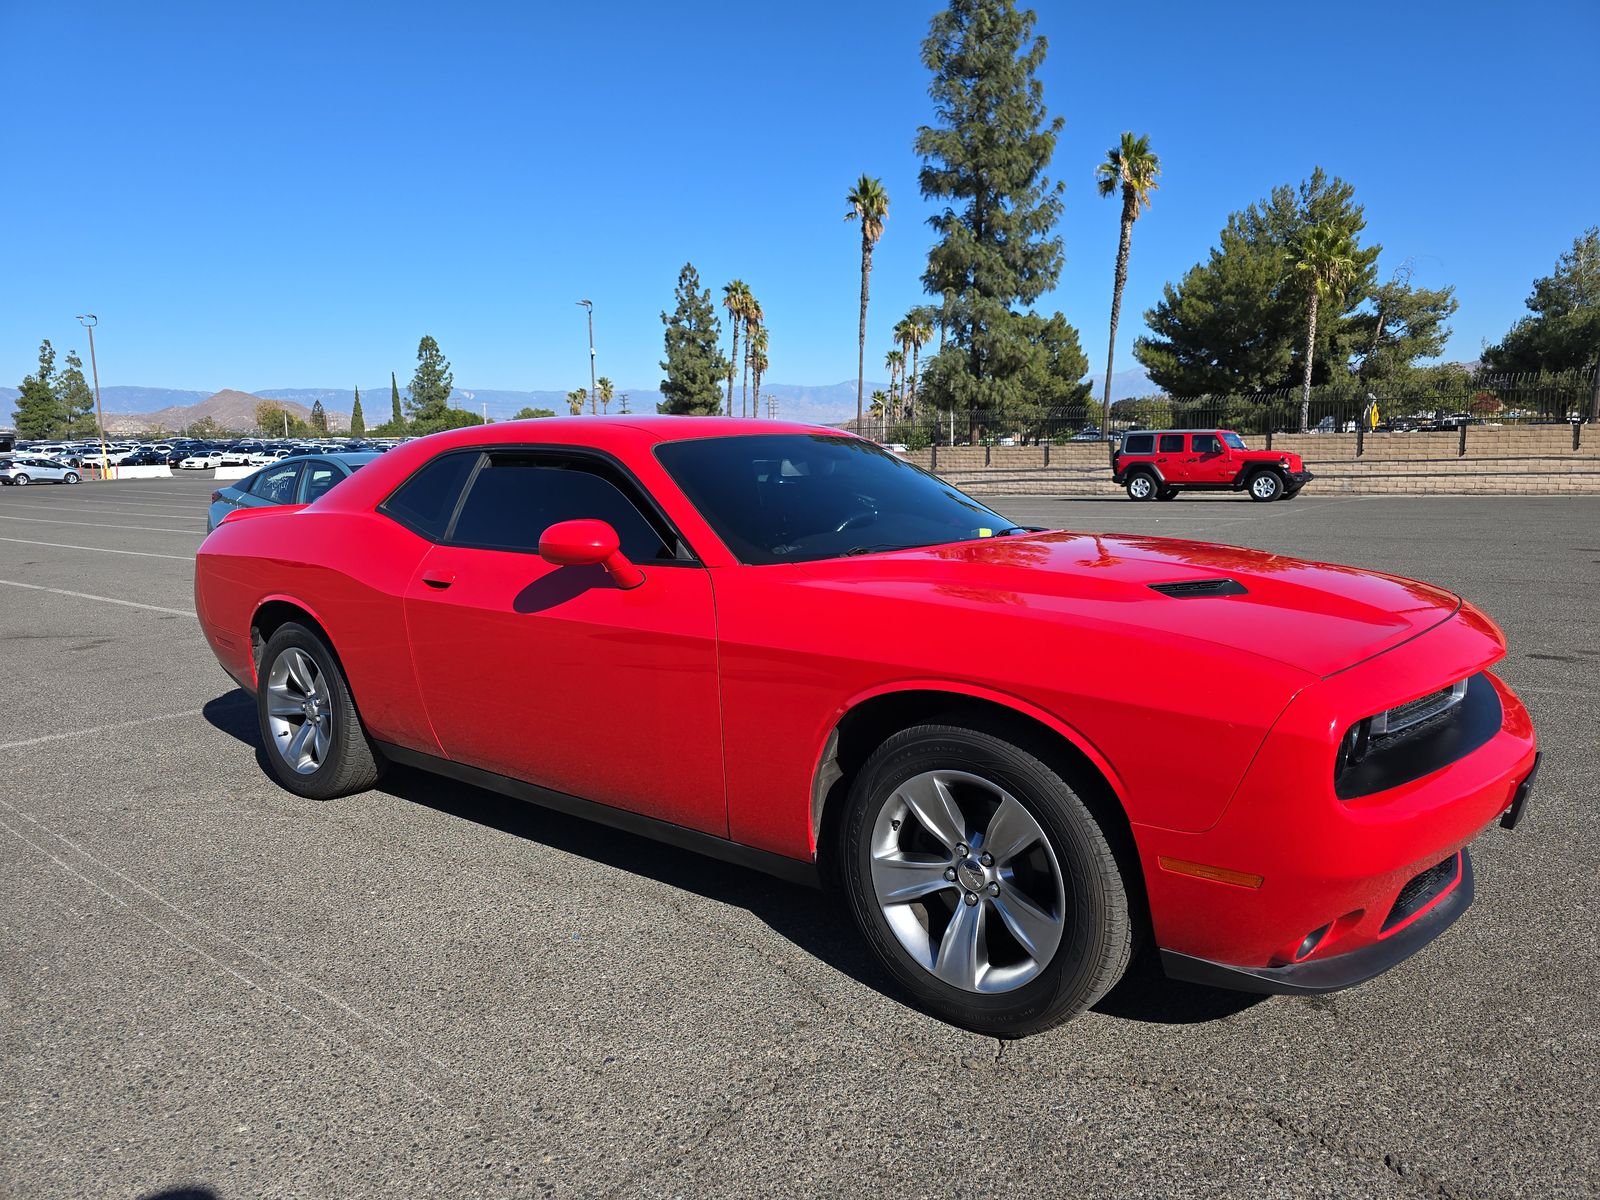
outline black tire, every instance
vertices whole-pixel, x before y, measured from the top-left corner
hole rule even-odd
[[[943,1020],[988,1036],[1016,1037],[1040,1031],[1074,1017],[1098,1001],[1122,976],[1132,955],[1134,927],[1127,884],[1107,834],[1079,793],[1045,759],[1001,736],[962,726],[929,724],[902,731],[884,742],[855,776],[839,825],[833,860],[856,924],[888,973],[915,1005]],[[932,771],[968,775],[1015,798],[1045,836],[1028,854],[1043,855],[1045,842],[1059,869],[1063,910],[1056,922],[1061,940],[1045,964],[1011,989],[986,993],[946,983],[910,954],[886,916],[873,881],[874,841],[883,829],[902,829],[888,820],[900,786]],[[930,930],[936,920],[952,921],[965,902],[977,905],[955,882],[915,904],[925,906],[919,920]],[[1011,934],[1003,933],[984,950],[992,974],[996,944],[1003,950]],[[985,916],[1003,930],[996,901],[983,901]],[[975,825],[965,866],[982,845]],[[1023,877],[1014,872],[1008,887]]]
[[[12,476],[12,481],[15,485],[22,486],[26,486],[31,482],[29,476],[24,473],[19,473]]]
[[[68,471],[63,478],[63,482],[70,485],[79,483],[81,478],[77,471]]]
[[[1263,470],[1255,473],[1247,480],[1246,490],[1253,502],[1271,502],[1282,498],[1285,493],[1283,476],[1274,470]]]
[[[386,764],[367,736],[338,660],[318,633],[296,622],[287,622],[274,632],[263,650],[258,673],[257,699],[258,727],[266,759],[274,777],[285,789],[310,799],[327,800],[368,790],[379,780]],[[327,687],[329,746],[318,767],[309,773],[301,773],[291,766],[275,737],[269,715],[269,681],[278,658],[293,648],[310,657]]]
[[[1131,473],[1126,482],[1126,492],[1130,499],[1137,501],[1147,501],[1155,498],[1160,488],[1159,484],[1154,475],[1147,471],[1139,470]]]
[[[1159,490],[1156,496],[1157,501],[1168,502],[1174,500],[1180,495],[1180,488],[1168,486]]]
[[[1297,498],[1303,489],[1304,484],[1302,486],[1289,488],[1282,498],[1285,500],[1292,500]]]

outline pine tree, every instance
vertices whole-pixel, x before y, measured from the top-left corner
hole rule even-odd
[[[352,438],[362,438],[365,434],[366,428],[360,395],[359,387],[355,387],[354,402],[350,418],[349,433]]]
[[[40,345],[38,371],[23,378],[13,414],[14,425],[19,436],[26,439],[41,439],[59,437],[64,433],[66,424],[65,413],[56,390],[55,367],[55,350],[47,338]]]
[[[402,411],[400,395],[396,379],[395,373],[391,371],[391,387],[392,411],[390,424],[397,432],[404,429],[404,417]]]
[[[929,220],[939,239],[931,249],[922,284],[931,295],[948,295],[949,325],[947,346],[929,366],[927,388],[934,403],[1001,410],[1022,400],[1022,381],[1032,354],[1021,312],[1057,284],[1063,261],[1062,240],[1053,234],[1062,209],[1062,187],[1045,176],[1063,120],[1048,114],[1037,74],[1048,52],[1045,38],[1034,36],[1035,13],[1017,10],[1014,0],[956,0],[933,18],[921,59],[933,75],[930,91],[940,124],[920,128],[913,145],[925,161],[918,177],[922,193],[942,210]]]
[[[98,429],[95,413],[94,395],[83,372],[81,359],[75,350],[69,350],[64,361],[66,365],[56,384],[56,392],[61,407],[65,436],[76,438],[85,438],[95,435]]]
[[[432,336],[424,335],[420,341],[417,355],[418,364],[409,388],[408,414],[415,423],[442,428],[453,427],[449,399],[453,386],[453,376],[450,365]]]
[[[320,399],[315,399],[310,414],[309,422],[314,433],[321,435],[326,435],[328,431],[328,424],[326,411]]]
[[[675,308],[671,315],[663,311],[665,358],[660,364],[667,376],[661,383],[662,401],[658,408],[661,413],[697,415],[716,415],[722,410],[721,381],[730,368],[718,345],[721,330],[712,304],[710,289],[701,290],[699,277],[693,265],[686,263],[681,271],[675,291]]]

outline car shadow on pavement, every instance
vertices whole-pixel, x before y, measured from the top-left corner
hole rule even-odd
[[[906,1001],[868,952],[843,904],[819,891],[640,836],[419,770],[391,765],[376,790],[508,834],[746,910],[799,949],[899,1004]],[[1121,1019],[1160,1024],[1190,1024],[1222,1019],[1266,998],[1166,980],[1152,955],[1134,961],[1124,979],[1093,1008],[1096,1012]],[[241,689],[219,695],[203,707],[204,716],[214,727],[253,749],[259,768],[271,778],[253,706]]]

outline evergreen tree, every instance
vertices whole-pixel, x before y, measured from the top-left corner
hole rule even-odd
[[[395,374],[391,371],[391,388],[392,410],[390,424],[397,431],[404,429],[404,417],[402,411],[400,395]]]
[[[929,220],[937,235],[922,282],[931,295],[949,294],[948,343],[929,369],[927,388],[937,404],[1003,410],[1022,399],[1022,378],[1034,351],[1026,343],[1026,324],[1014,306],[1025,308],[1058,283],[1063,260],[1062,241],[1053,234],[1062,208],[1062,185],[1045,177],[1063,119],[1048,114],[1037,74],[1048,50],[1045,38],[1034,36],[1035,13],[1017,10],[1014,0],[956,0],[934,17],[921,59],[934,76],[930,88],[939,124],[920,128],[913,145],[925,161],[918,178],[923,195],[943,208]]]
[[[56,389],[55,364],[55,350],[47,338],[40,345],[38,371],[23,378],[13,414],[13,422],[19,436],[25,439],[41,439],[59,437],[65,432],[66,416]]]
[[[1288,387],[1302,382],[1307,309],[1305,285],[1292,269],[1292,255],[1312,227],[1321,224],[1344,229],[1354,240],[1364,228],[1363,209],[1353,201],[1354,187],[1318,169],[1296,188],[1285,184],[1262,201],[1231,215],[1207,261],[1190,269],[1178,285],[1166,284],[1162,300],[1144,315],[1151,334],[1137,340],[1133,351],[1159,388],[1176,395],[1250,393]],[[1347,316],[1372,293],[1379,246],[1361,248],[1357,242],[1353,273],[1333,297],[1325,297],[1313,350],[1313,383],[1323,382],[1335,368],[1343,370],[1361,348],[1360,331]]]
[[[83,372],[81,359],[75,350],[69,350],[64,361],[66,365],[56,384],[56,391],[62,412],[65,436],[76,438],[87,438],[99,432],[96,419],[94,394]]]
[[[315,399],[310,413],[309,424],[315,434],[325,436],[328,431],[328,424],[326,411],[320,399]]]
[[[1374,383],[1400,377],[1420,359],[1440,357],[1452,331],[1446,323],[1459,308],[1451,287],[1431,289],[1411,286],[1409,267],[1402,267],[1389,282],[1375,288],[1371,298],[1373,309],[1349,319],[1362,355],[1359,374],[1363,380]]]
[[[513,416],[512,420],[521,420],[553,417],[557,414],[549,408],[525,406]]]
[[[662,402],[658,407],[663,414],[716,415],[722,410],[721,380],[731,368],[718,346],[721,330],[712,304],[710,289],[701,290],[699,277],[693,265],[686,263],[682,269],[675,290],[675,307],[671,315],[663,311],[665,358],[660,364],[667,377],[661,383]]]
[[[408,414],[412,421],[421,425],[442,428],[458,427],[459,423],[451,421],[449,399],[453,386],[453,376],[450,365],[432,336],[424,335],[419,342],[417,367],[409,387]]]
[[[1560,257],[1552,275],[1537,279],[1526,302],[1530,314],[1520,319],[1498,344],[1486,349],[1485,360],[1497,370],[1528,371],[1559,371],[1594,366],[1600,353],[1600,226],[1591,226],[1575,240],[1571,249]]]
[[[355,387],[354,402],[350,418],[349,433],[352,438],[362,438],[366,432],[366,427],[361,402],[359,387]]]

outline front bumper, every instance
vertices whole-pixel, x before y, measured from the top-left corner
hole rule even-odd
[[[1314,473],[1308,470],[1302,470],[1297,472],[1286,472],[1289,483],[1288,484],[1289,490],[1297,490],[1302,487],[1308,482],[1315,478]]]

